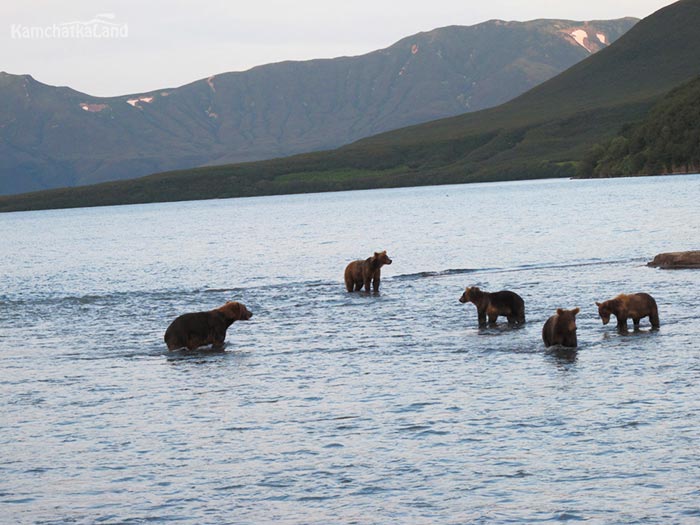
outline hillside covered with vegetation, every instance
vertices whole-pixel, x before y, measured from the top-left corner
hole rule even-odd
[[[641,120],[668,92],[700,74],[700,1],[681,0],[644,19],[616,42],[550,80],[515,99],[498,107],[409,127],[367,138],[338,149],[259,162],[208,167],[163,173],[132,180],[0,198],[0,211],[90,206],[370,188],[574,176],[579,164],[592,146],[616,135],[624,123]]]
[[[658,103],[646,118],[638,123],[625,125],[620,134],[609,140],[593,147],[580,165],[579,177],[607,177],[700,172],[700,76],[690,82],[672,91]]]

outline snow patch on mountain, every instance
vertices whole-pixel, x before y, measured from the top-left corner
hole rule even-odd
[[[583,47],[590,52],[591,50],[587,44],[588,38],[588,33],[584,30],[578,29],[571,32],[570,35],[579,45]]]
[[[562,32],[570,38],[571,43],[582,47],[590,53],[594,53],[607,46],[610,42],[606,34],[600,31],[596,31],[594,27],[589,27],[587,23],[585,27],[577,27],[565,29]],[[595,38],[591,35],[595,34]]]
[[[98,103],[80,103],[80,107],[85,111],[93,113],[98,113],[110,107],[106,104]]]
[[[136,98],[130,99],[129,98],[126,102],[133,107],[135,107],[139,109],[142,109],[141,102],[146,103],[150,103],[154,100],[154,96],[145,96]]]

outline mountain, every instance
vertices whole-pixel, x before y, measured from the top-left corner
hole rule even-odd
[[[210,167],[157,174],[132,180],[0,198],[0,211],[154,202],[301,192],[535,178],[572,175],[586,152],[595,144],[618,133],[624,123],[641,120],[656,103],[672,89],[700,74],[700,1],[681,0],[644,19],[616,42],[561,74],[515,99],[498,107],[397,130],[361,140],[335,150],[257,162]]]
[[[264,159],[338,147],[364,137],[413,124],[495,106],[522,93],[614,42],[638,21],[628,18],[614,21],[578,22],[559,20],[539,20],[521,23],[494,20],[470,27],[451,26],[405,38],[390,47],[361,56],[266,65],[243,72],[219,74],[181,87],[108,98],[94,97],[68,88],[47,86],[29,76],[0,73],[0,193],[13,193],[135,177],[165,170]]]
[[[578,175],[582,177],[607,177],[700,172],[700,76],[672,91],[660,101],[642,121],[624,126],[620,134],[605,142],[594,146],[581,162]]]

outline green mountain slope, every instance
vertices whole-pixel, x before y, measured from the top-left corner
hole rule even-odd
[[[0,209],[21,209],[196,199],[296,192],[549,177],[574,174],[576,166],[591,146],[616,134],[624,123],[640,119],[664,95],[674,87],[700,74],[700,1],[682,0],[646,18],[612,45],[514,100],[496,108],[410,127],[368,138],[335,150],[266,161],[159,174],[127,182],[22,196],[15,199],[0,199]]]
[[[383,131],[494,106],[525,92],[616,40],[638,21],[630,19],[586,23],[560,20],[538,20],[524,23],[492,21],[468,27],[452,26],[410,36],[387,48],[360,56],[271,64],[245,71],[220,74],[177,88],[109,98],[94,97],[74,90],[45,85],[29,76],[0,73],[0,194],[76,185],[135,177],[166,170],[264,159],[336,147]]]
[[[620,134],[606,142],[596,145],[585,157],[579,168],[579,177],[606,177],[680,173],[700,173],[700,77],[673,90],[657,104],[643,121],[625,126]]]

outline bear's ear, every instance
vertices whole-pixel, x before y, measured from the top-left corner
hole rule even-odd
[[[599,302],[595,302],[595,304],[599,307],[603,305]]]
[[[374,252],[374,257],[377,258],[381,256],[381,253],[379,252]]]
[[[561,308],[558,308],[557,311],[557,315],[562,315],[564,312],[565,311]]]
[[[242,312],[241,304],[237,302],[233,301],[227,301],[222,309],[229,318],[239,320]]]
[[[578,307],[574,308],[576,309],[571,310],[571,312],[573,315],[577,315],[580,311],[580,308]]]
[[[246,309],[245,309],[244,305],[238,302],[234,302],[232,306],[233,306],[235,314],[234,314],[236,319],[239,320],[242,318]]]

